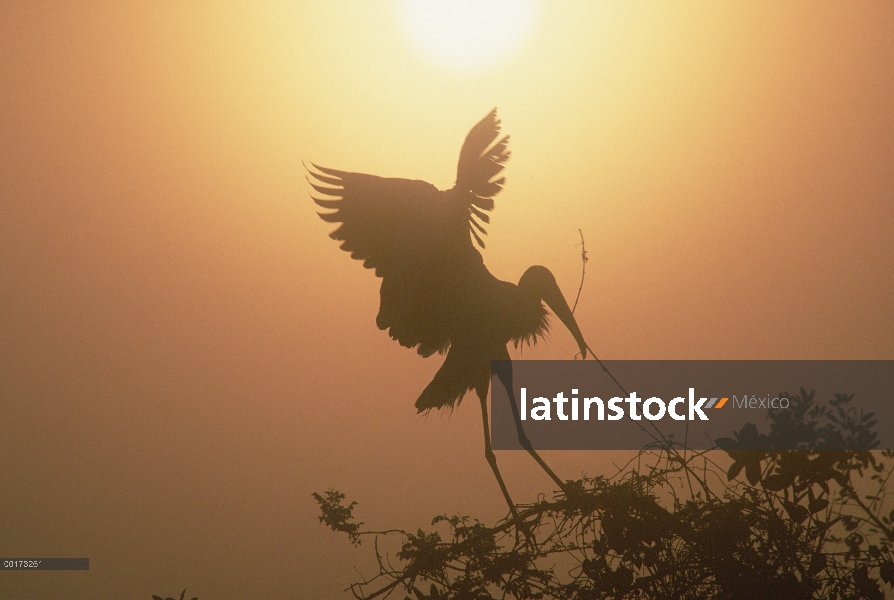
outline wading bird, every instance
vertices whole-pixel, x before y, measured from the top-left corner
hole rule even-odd
[[[487,270],[473,240],[483,248],[481,236],[495,202],[493,198],[501,189],[505,178],[497,178],[509,156],[507,135],[498,141],[501,126],[495,109],[471,129],[461,149],[455,187],[441,191],[425,181],[380,177],[313,166],[311,186],[324,198],[312,197],[320,207],[334,211],[319,213],[324,221],[341,224],[329,237],[342,242],[341,248],[382,278],[377,325],[402,345],[416,350],[423,357],[446,352],[446,360],[414,404],[419,412],[456,406],[470,389],[479,397],[484,429],[485,455],[514,517],[518,514],[499,471],[491,446],[486,397],[489,386],[492,360],[510,360],[507,344],[531,343],[548,331],[546,304],[572,333],[584,358],[588,349],[571,311],[552,274],[543,266],[531,266],[516,284],[499,280]],[[508,392],[521,444],[562,489],[567,488],[530,445],[518,419],[510,369],[497,372]]]

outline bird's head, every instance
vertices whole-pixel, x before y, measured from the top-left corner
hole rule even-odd
[[[579,346],[582,357],[586,358],[587,346],[571,310],[560,289],[552,273],[543,266],[531,266],[521,277],[518,284],[519,289],[534,295],[539,299],[545,302],[552,311],[565,325],[573,335]]]

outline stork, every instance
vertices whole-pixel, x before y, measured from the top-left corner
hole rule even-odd
[[[487,270],[476,244],[484,249],[482,237],[497,195],[506,179],[498,176],[509,158],[508,135],[499,140],[500,126],[496,108],[472,128],[461,149],[455,187],[442,191],[425,181],[383,177],[330,169],[311,163],[309,183],[322,197],[312,197],[318,206],[331,211],[318,213],[325,222],[341,224],[329,236],[342,243],[340,247],[382,279],[377,326],[405,347],[414,348],[424,357],[447,352],[445,361],[414,404],[418,412],[455,407],[471,389],[477,393],[483,421],[485,456],[514,518],[519,516],[501,475],[491,446],[487,402],[492,360],[510,360],[507,344],[532,343],[549,331],[548,313],[544,302],[571,332],[584,358],[588,349],[573,315],[551,272],[543,266],[532,266],[524,272],[517,285],[497,279]],[[510,368],[496,371],[509,396],[521,444],[566,493],[568,489],[532,447],[519,423]]]

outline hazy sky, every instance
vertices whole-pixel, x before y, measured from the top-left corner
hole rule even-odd
[[[506,508],[483,456],[478,404],[468,398],[453,415],[416,416],[413,403],[442,360],[420,358],[375,328],[379,281],[326,237],[332,227],[316,217],[301,161],[452,186],[460,146],[470,127],[497,105],[513,152],[489,231],[485,262],[496,276],[515,282],[529,264],[547,265],[572,300],[580,280],[579,227],[591,256],[577,317],[588,343],[603,358],[894,359],[894,5],[890,2],[542,2],[496,46],[502,60],[475,60],[475,46],[453,57],[441,47],[418,47],[419,40],[438,40],[411,17],[412,2],[143,3],[7,2],[0,5],[0,556],[90,557],[90,572],[0,572],[0,596],[19,598],[142,598],[187,590],[201,599],[338,597],[358,573],[371,573],[371,543],[357,549],[319,524],[311,493],[335,486],[360,502],[358,517],[374,528],[421,526],[443,511],[496,519]],[[530,501],[553,487],[526,454],[502,452],[497,456],[515,500]],[[544,453],[561,477],[603,473],[620,454]],[[525,358],[572,358],[576,345],[568,332],[557,327],[548,346],[524,351]],[[503,31],[484,19],[483,36]]]

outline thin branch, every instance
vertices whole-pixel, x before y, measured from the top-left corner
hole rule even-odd
[[[581,252],[582,270],[580,283],[576,298],[571,312],[574,313],[578,304],[584,283],[586,271],[586,264],[588,261],[588,254],[586,250],[584,237],[580,228],[578,229],[581,240],[580,245],[582,249]],[[625,395],[629,395],[625,389],[609,371],[588,345],[585,346],[603,370],[612,380]]]
[[[588,258],[583,235],[581,229],[578,230],[581,238],[581,242],[580,246],[582,247],[581,253],[582,267],[582,271],[580,284],[574,304],[571,312],[574,313],[580,297],[584,283],[586,264],[588,262]]]

